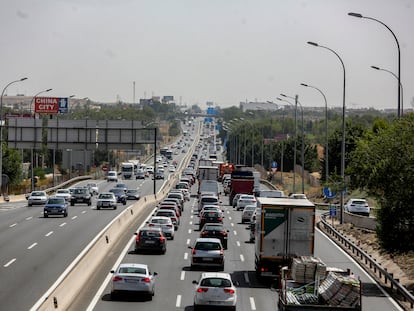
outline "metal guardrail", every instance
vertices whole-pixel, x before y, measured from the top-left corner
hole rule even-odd
[[[330,214],[325,212],[321,217],[321,222],[325,229],[328,234],[334,237],[336,242],[342,246],[349,250],[359,258],[377,277],[387,285],[390,283],[390,288],[403,297],[403,301],[409,303],[412,310],[414,307],[414,295],[409,292],[404,286],[400,284],[399,279],[394,279],[393,273],[389,273],[386,268],[384,268],[373,258],[368,254],[352,242],[345,237],[337,230],[327,222],[325,218]]]

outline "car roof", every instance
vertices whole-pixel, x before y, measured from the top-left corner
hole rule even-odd
[[[220,243],[221,245],[221,241],[219,239],[215,238],[197,238],[195,242],[197,243],[202,242],[213,242]]]
[[[149,266],[145,264],[133,263],[121,263],[118,268],[125,267],[143,268],[147,269],[148,267]]]
[[[202,279],[207,278],[223,278],[231,280],[231,277],[229,273],[221,272],[203,272],[201,275],[201,277]]]

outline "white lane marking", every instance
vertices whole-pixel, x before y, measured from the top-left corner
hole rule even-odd
[[[234,223],[231,223],[231,226],[234,227]]]
[[[180,280],[184,280],[185,278],[185,271],[181,271]]]
[[[245,283],[250,284],[249,275],[248,277],[248,272],[244,272],[244,275]]]
[[[233,217],[229,216],[229,220],[232,220],[232,218]]]
[[[65,223],[63,223],[59,226],[62,227],[66,225],[66,221]]]
[[[251,310],[256,310],[256,307],[254,297],[250,297],[249,300],[250,300]]]
[[[27,249],[31,249],[37,245],[39,243],[34,242],[36,243],[34,243],[27,248]]]
[[[77,218],[79,216],[73,216],[71,219],[73,220]]]
[[[234,235],[237,235],[237,231],[235,229],[233,232]]]
[[[240,259],[243,263],[244,261],[245,260],[243,255],[241,253],[240,255]]]
[[[179,308],[181,304],[181,295],[177,295],[176,303],[176,307]]]
[[[193,222],[191,221],[190,220],[189,225],[192,225]]]
[[[186,244],[189,245],[191,240],[189,239],[187,239]]]
[[[17,223],[15,223],[11,225],[10,224],[9,228],[13,228],[13,227],[17,226]]]
[[[188,253],[186,253],[188,252],[184,253],[184,260],[187,260],[188,258]]]
[[[192,230],[190,228],[188,231],[188,234],[191,234]]]
[[[53,231],[51,231],[49,232],[44,236],[48,237],[53,234]]]
[[[236,244],[239,248],[241,245],[239,241],[237,241]]]
[[[86,213],[88,211],[85,210],[81,212],[83,213],[82,214]]]
[[[27,216],[26,220],[30,220],[34,217],[32,216],[28,217]]]
[[[193,215],[192,216],[191,214],[190,219],[193,219]]]
[[[15,258],[11,260],[4,265],[4,267],[8,267],[9,266],[16,261],[16,258]]]

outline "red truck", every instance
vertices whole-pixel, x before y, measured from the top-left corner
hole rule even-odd
[[[232,202],[235,195],[239,193],[248,194],[253,194],[254,184],[254,176],[253,171],[250,167],[250,169],[246,168],[237,168],[231,172],[231,190],[229,200],[231,206]]]

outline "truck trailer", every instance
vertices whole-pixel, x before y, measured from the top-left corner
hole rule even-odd
[[[130,162],[123,162],[121,165],[121,171],[123,179],[131,179],[134,173],[134,164]]]
[[[239,167],[231,172],[231,189],[229,199],[229,205],[232,205],[233,199],[238,193],[249,194],[253,194],[254,184],[254,178],[253,169],[249,168]]]
[[[279,278],[281,267],[289,266],[293,258],[301,256],[312,256],[314,252],[315,212],[315,207],[313,203],[306,199],[280,198],[257,197],[256,223],[255,232],[255,270],[258,278]]]

